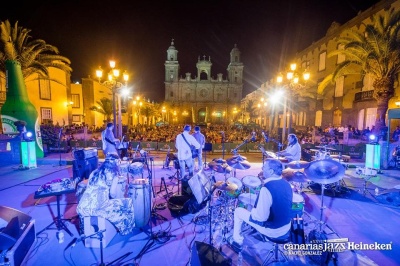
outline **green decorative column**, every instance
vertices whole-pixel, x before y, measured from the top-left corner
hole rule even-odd
[[[22,73],[20,62],[10,60],[6,60],[6,100],[1,110],[1,116],[4,133],[18,133],[16,126],[14,124],[15,121],[22,120],[26,122],[26,127],[27,131],[31,131],[33,135],[32,137],[35,141],[36,155],[39,159],[44,157],[43,147],[40,130],[40,125],[38,119],[38,113],[34,105],[30,102],[24,80]]]

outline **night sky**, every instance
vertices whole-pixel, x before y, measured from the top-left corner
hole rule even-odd
[[[333,21],[343,24],[357,15],[358,11],[364,10],[379,1],[373,0],[278,0],[248,1],[230,0],[206,0],[124,1],[42,0],[44,1],[7,1],[8,8],[0,8],[0,20],[9,20],[13,24],[18,21],[20,26],[31,30],[32,39],[42,39],[58,48],[62,55],[72,60],[72,83],[90,75],[95,78],[95,69],[100,65],[108,71],[108,61],[113,58],[121,70],[126,70],[131,74],[130,84],[134,89],[134,94],[139,93],[150,99],[160,102],[164,100],[164,63],[166,59],[166,51],[174,37],[180,65],[180,75],[184,77],[186,72],[191,72],[193,78],[196,73],[196,64],[198,56],[211,56],[213,78],[220,72],[226,77],[226,69],[229,63],[229,53],[236,43],[242,54],[242,61],[244,65],[244,95],[255,90],[264,82],[276,76],[279,70],[285,68],[285,61],[296,52],[305,48],[325,35],[327,30]]]

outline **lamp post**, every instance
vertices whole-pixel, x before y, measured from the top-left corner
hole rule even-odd
[[[108,79],[102,83],[101,79],[103,75],[103,71],[100,66],[96,71],[96,75],[98,79],[100,84],[102,84],[110,88],[112,92],[113,117],[114,131],[113,133],[118,137],[122,137],[122,128],[121,107],[121,100],[118,94],[118,134],[116,134],[116,98],[117,94],[121,93],[121,89],[125,84],[125,89],[126,87],[129,76],[126,70],[124,71],[123,76],[124,84],[118,81],[120,74],[120,70],[115,68],[116,64],[112,59],[109,63],[111,69],[108,75]]]
[[[288,133],[290,133],[292,114],[291,102],[289,102],[289,108],[287,107],[288,103],[288,90],[291,91],[292,95],[297,95],[299,90],[305,87],[305,84],[299,84],[300,79],[299,75],[296,71],[297,65],[293,62],[290,66],[290,70],[286,72],[286,80],[281,72],[277,78],[277,83],[283,85],[284,93],[284,103],[282,133],[282,142],[285,140],[286,136],[287,109],[289,109],[289,118]],[[303,71],[302,77],[305,83],[310,77],[310,73],[307,71]]]

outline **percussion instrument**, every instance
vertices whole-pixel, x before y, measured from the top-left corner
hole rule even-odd
[[[127,176],[129,172],[129,165],[130,165],[129,161],[121,161],[120,166],[119,164],[120,174],[126,176]]]
[[[131,163],[128,168],[129,173],[131,173],[133,175],[142,175],[143,173],[143,163],[139,162],[133,162],[135,163]]]
[[[240,155],[236,155],[232,157],[228,159],[227,158],[227,163],[229,163],[229,161],[235,160],[239,161],[243,161],[247,160],[247,157],[245,157]]]
[[[240,193],[242,189],[242,184],[240,180],[236,178],[232,177],[227,179],[226,183],[222,181],[217,181],[215,184],[215,188],[216,188],[225,192],[224,195],[225,195],[229,198],[233,198],[231,199],[237,198],[237,197]]]
[[[278,157],[274,152],[266,151],[265,150],[265,155],[270,158],[277,159]]]
[[[135,228],[141,228],[147,224],[150,218],[151,214],[151,204],[150,199],[151,187],[147,178],[145,179],[136,179],[132,181],[129,186],[129,195],[132,199],[134,204],[134,208]]]
[[[216,172],[221,173],[229,173],[233,170],[232,169],[228,164],[224,163],[218,163],[214,161],[213,161],[208,164],[208,166],[209,168]]]
[[[299,170],[294,170],[289,168],[282,170],[282,178],[289,182],[298,182],[302,183],[304,182],[308,182],[310,179],[304,174],[303,169]]]
[[[249,169],[251,167],[250,163],[246,160],[241,161],[237,160],[229,160],[231,161],[227,162],[229,166],[230,166],[235,169],[246,170],[244,169]]]
[[[221,158],[216,158],[212,160],[214,162],[220,164],[222,164],[226,163],[226,160],[225,160]]]
[[[238,179],[234,177],[231,177],[227,179],[227,184],[235,184],[237,187],[237,189],[235,190],[226,191],[226,195],[231,198],[237,198],[240,194],[242,190],[242,186],[243,186],[242,182]]]
[[[303,196],[297,193],[293,193],[292,202],[292,210],[293,218],[296,218],[297,216],[297,214],[300,218],[303,214],[304,206],[305,202]]]
[[[287,164],[288,169],[289,168],[294,169],[301,169],[306,168],[308,167],[310,163],[306,161],[293,161]]]
[[[244,177],[243,177],[241,181],[242,181],[244,187],[244,191],[247,193],[254,194],[258,194],[261,189],[262,183],[260,179],[258,177],[249,175]]]
[[[315,154],[316,161],[317,160],[331,159],[330,158],[330,153],[326,151],[317,151]]]
[[[78,199],[78,203],[79,202],[83,195],[86,189],[88,183],[88,179],[85,179],[83,180],[77,184],[76,195]]]
[[[316,183],[321,184],[329,184],[334,183],[342,179],[345,173],[345,169],[342,164],[334,160],[328,159],[324,159],[322,160],[318,160],[311,162],[308,168],[304,169],[304,173],[308,179]]]
[[[241,207],[248,210],[249,212],[253,208],[257,198],[257,195],[252,193],[241,193],[238,198],[238,202],[237,207]]]
[[[117,187],[115,193],[115,197],[112,198],[125,198],[126,191],[127,185],[127,177],[123,176],[113,177],[118,179]]]
[[[290,162],[289,161],[286,157],[278,157],[278,160],[282,163],[286,164]]]

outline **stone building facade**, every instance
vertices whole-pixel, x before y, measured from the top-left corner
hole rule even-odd
[[[173,39],[167,51],[167,58],[165,62],[165,101],[169,106],[170,110],[177,116],[176,121],[182,121],[186,123],[220,123],[229,124],[233,122],[234,118],[233,109],[239,105],[242,98],[243,84],[243,72],[244,66],[241,60],[241,54],[236,44],[230,53],[230,62],[227,68],[227,75],[224,79],[223,73],[218,73],[216,79],[212,75],[212,65],[211,58],[204,56],[198,59],[196,64],[197,72],[195,76],[190,73],[185,73],[185,77],[181,75],[178,57],[178,51],[174,45]]]

